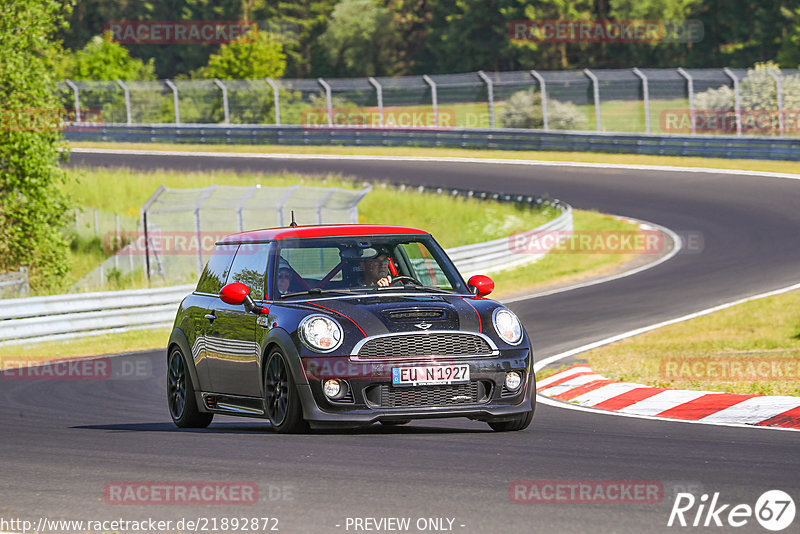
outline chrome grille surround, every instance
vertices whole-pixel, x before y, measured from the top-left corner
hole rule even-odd
[[[405,332],[379,335],[366,338],[355,345],[351,354],[351,360],[399,359],[403,360],[426,359],[433,357],[449,358],[490,357],[499,355],[499,350],[493,341],[483,333],[444,330],[439,331]]]

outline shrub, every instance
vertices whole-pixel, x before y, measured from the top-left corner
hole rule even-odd
[[[502,127],[509,128],[542,129],[544,124],[540,94],[531,89],[516,92],[509,98],[500,114],[500,123]],[[584,129],[588,124],[588,120],[576,105],[568,102],[563,102],[553,99],[547,99],[548,115],[548,125],[550,129],[563,130],[577,130]]]

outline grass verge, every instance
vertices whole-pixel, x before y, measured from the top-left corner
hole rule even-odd
[[[324,154],[398,156],[445,157],[513,159],[562,162],[579,162],[648,165],[660,165],[790,173],[798,174],[797,162],[782,161],[666,156],[656,156],[632,154],[615,154],[576,152],[536,151],[517,151],[407,147],[309,146],[273,145],[251,145],[136,143],[83,142],[69,144],[72,147],[118,149],[258,153]]]
[[[800,396],[800,290],[748,302],[712,314],[669,326],[581,354],[594,371],[611,379],[670,388],[717,391],[733,393]]]

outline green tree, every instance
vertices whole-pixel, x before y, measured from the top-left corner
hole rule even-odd
[[[282,76],[286,67],[286,58],[281,43],[274,41],[268,32],[254,30],[244,35],[237,40],[221,46],[218,53],[211,55],[207,66],[195,71],[193,77],[199,78],[239,79],[278,78]]]
[[[127,49],[118,43],[112,42],[110,34],[94,36],[84,48],[71,55],[67,55],[65,73],[68,78],[78,80],[155,80],[155,71],[153,58],[146,62],[131,57]]]
[[[390,75],[394,73],[393,64],[393,50],[399,44],[392,24],[393,14],[389,9],[378,4],[377,0],[342,0],[334,9],[327,30],[320,36],[320,43],[327,52],[335,76],[361,76]]]
[[[270,0],[267,4],[255,7],[252,12],[254,20],[267,20],[279,28],[279,39],[284,45],[284,51],[287,56],[286,76],[291,77],[303,78],[310,77],[320,68],[324,69],[328,61],[327,55],[318,42],[319,37],[327,28],[329,18],[338,0]]]
[[[59,129],[58,101],[55,94],[54,61],[61,51],[53,39],[54,31],[62,25],[69,8],[59,0],[0,0],[0,88],[3,122],[0,132],[0,272],[15,270],[22,266],[29,266],[31,287],[35,291],[58,285],[60,278],[68,271],[67,258],[68,244],[61,231],[68,208],[68,202],[57,185],[66,180],[66,174],[60,167],[62,139]]]

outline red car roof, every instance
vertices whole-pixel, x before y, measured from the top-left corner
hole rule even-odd
[[[219,243],[227,243],[245,241],[268,241],[280,239],[308,238],[317,237],[379,235],[429,235],[429,233],[415,228],[397,226],[377,225],[341,224],[339,225],[316,225],[274,228],[255,230],[229,235],[222,239]]]

